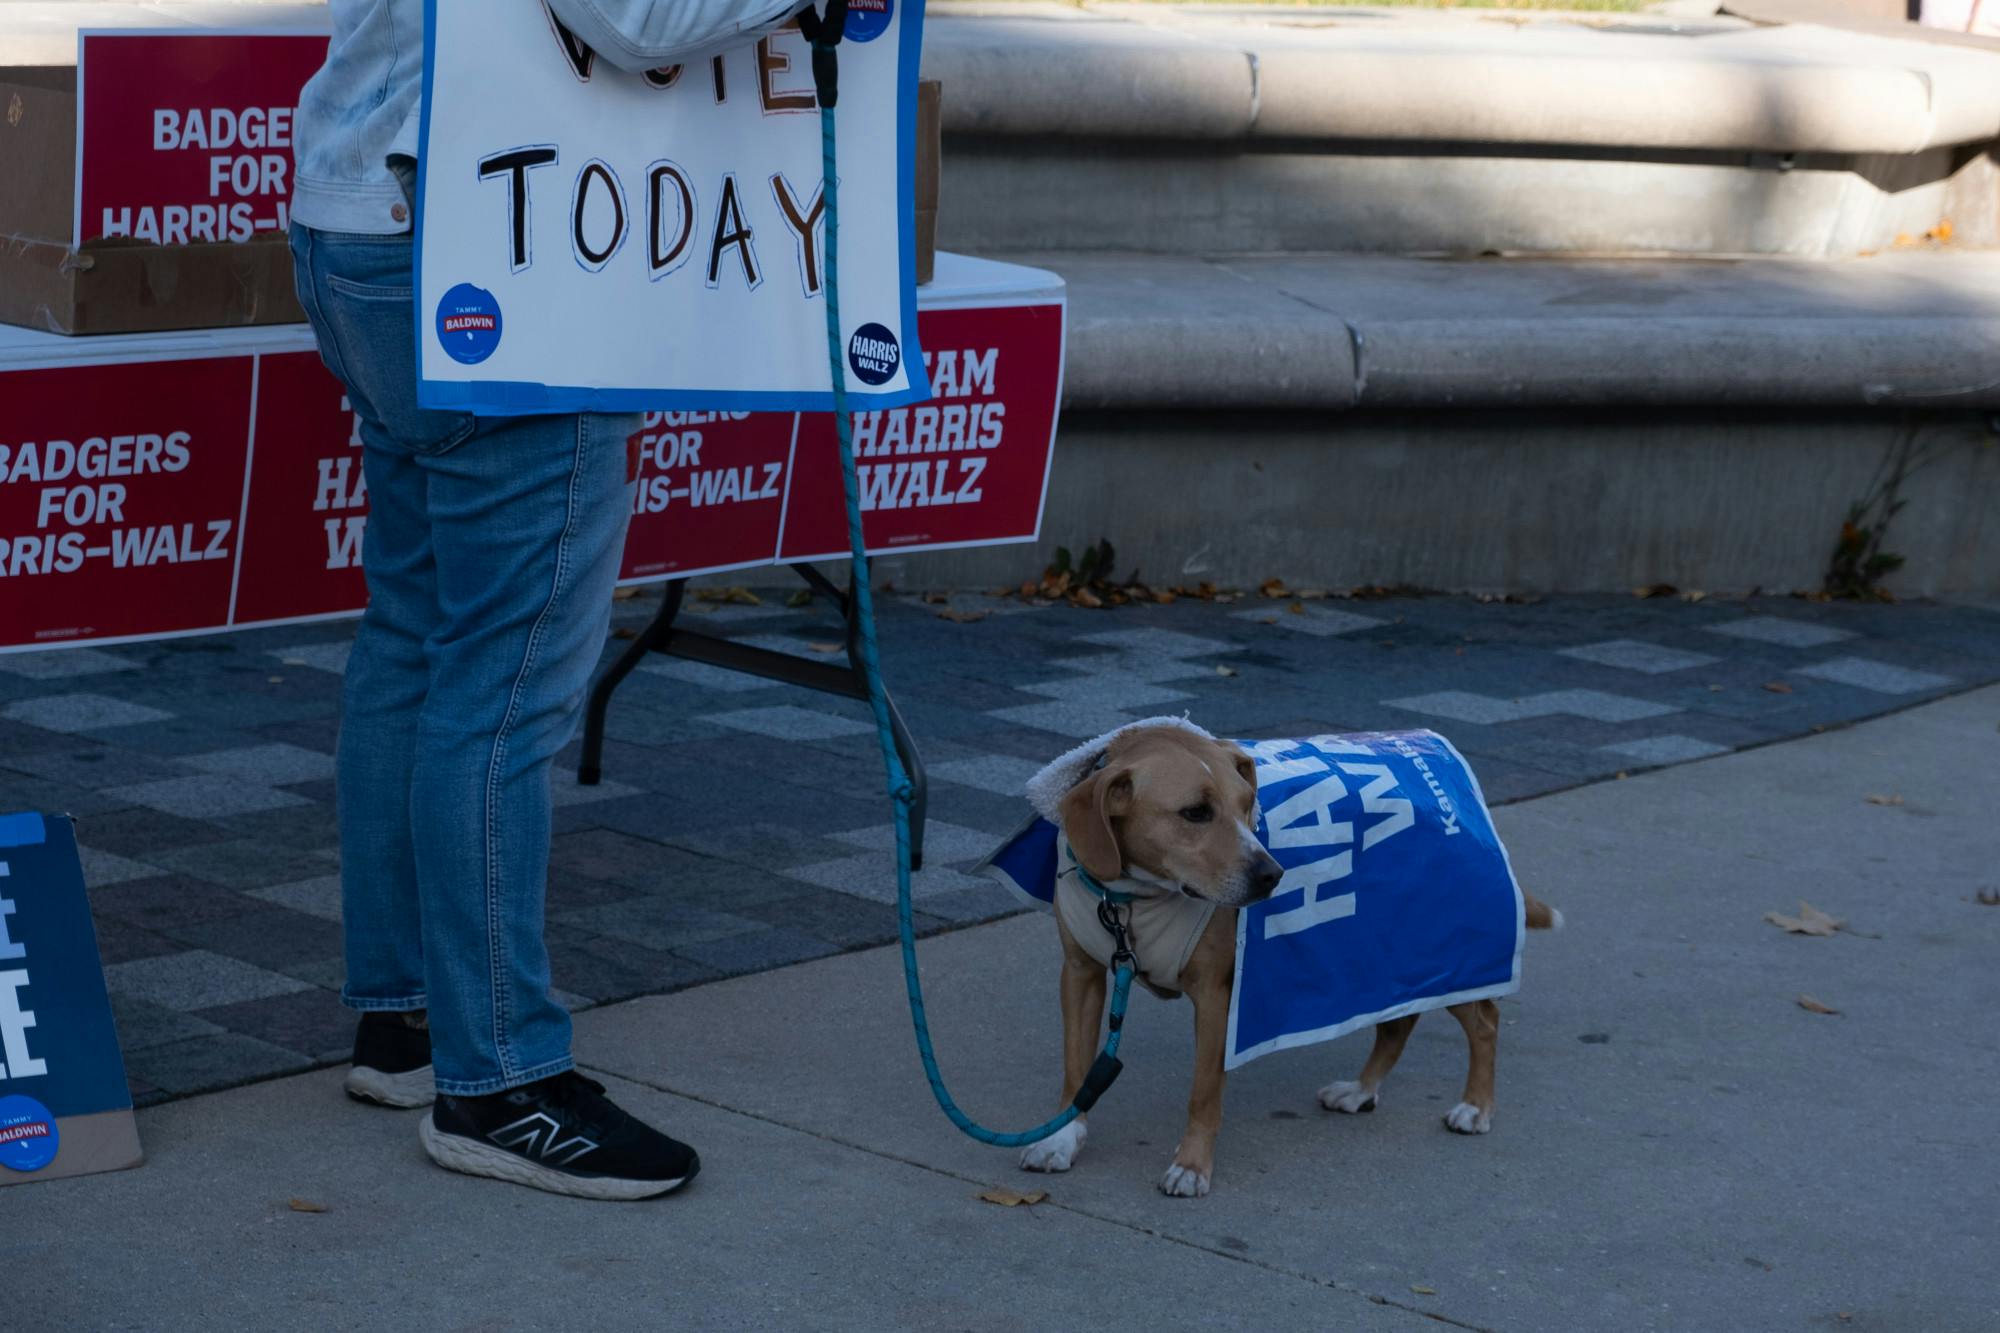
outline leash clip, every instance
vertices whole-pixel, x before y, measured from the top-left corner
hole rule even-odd
[[[1128,932],[1119,912],[1119,908],[1108,900],[1099,900],[1097,912],[1100,923],[1113,937],[1114,947],[1111,961],[1114,968],[1123,965],[1136,966],[1137,960],[1130,947]]]

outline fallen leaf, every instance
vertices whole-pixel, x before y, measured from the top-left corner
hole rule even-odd
[[[267,676],[267,683],[272,684],[276,684],[283,683],[284,677],[280,675]]]
[[[1660,598],[1674,596],[1679,590],[1675,585],[1664,583],[1636,587],[1633,591],[1635,597],[1643,599]]]
[[[1781,681],[1772,681],[1764,684],[1762,688],[1766,691],[1778,694],[1794,694],[1794,689],[1789,683]]]
[[[1864,798],[1866,802],[1872,805],[1888,807],[1898,807],[1904,805],[1904,798],[1899,794],[1890,795],[1876,794],[1869,794]]]
[[[1298,601],[1294,601],[1286,608],[1290,614],[1299,615],[1305,614],[1305,609],[1303,603]]]
[[[1823,1015],[1837,1016],[1842,1012],[1827,1005],[1808,995],[1800,994],[1797,999],[1798,1006],[1812,1013]]]
[[[634,599],[642,595],[642,589],[635,587],[623,587],[614,589],[613,596],[613,601],[622,601]]]
[[[294,1197],[289,1200],[289,1207],[292,1212],[315,1214],[328,1212],[328,1207],[323,1204],[308,1201],[299,1197]]]
[[[988,617],[991,613],[985,610],[969,611],[947,607],[936,612],[937,617],[954,623],[974,623]]]
[[[1047,1191],[1040,1190],[1024,1193],[1004,1188],[994,1188],[982,1192],[975,1197],[981,1200],[1005,1207],[1032,1206],[1045,1201],[1048,1197]]]
[[[1977,894],[1976,899],[1979,904],[1990,906],[2000,906],[2000,889],[1982,889]]]
[[[1260,591],[1264,597],[1274,599],[1285,597],[1289,594],[1283,580],[1278,578],[1271,578],[1263,582],[1260,586]]]
[[[1218,664],[1215,669],[1216,673],[1220,676],[1227,677],[1234,677],[1240,674],[1237,669],[1225,664]]]
[[[746,587],[738,586],[708,587],[697,589],[695,595],[697,601],[714,604],[735,604],[751,606],[762,606],[762,601],[758,596]]]
[[[1437,1294],[1434,1288],[1422,1285],[1412,1284],[1409,1288],[1412,1293],[1420,1295],[1431,1296]]]
[[[1683,601],[1691,603],[1698,603],[1706,599],[1707,593],[1701,589],[1683,591],[1680,596]]]
[[[1719,684],[1709,684],[1707,687],[1708,692],[1720,693],[1724,691],[1725,687]]]
[[[793,608],[801,608],[811,605],[814,595],[810,589],[797,589],[786,599],[786,606]]]
[[[1616,780],[1622,781],[1627,779],[1629,775],[1624,769],[1616,772],[1614,776]]]
[[[819,654],[829,655],[841,652],[845,646],[837,642],[809,641],[805,645],[809,651]]]
[[[1087,587],[1079,587],[1070,594],[1070,600],[1075,604],[1090,609],[1100,609],[1104,604],[1103,600],[1096,595]]]
[[[613,637],[620,640],[633,640],[638,636],[638,630],[628,627],[620,627],[613,630]]]
[[[932,591],[923,594],[922,600],[927,604],[936,605],[949,605],[950,597],[949,592]]]
[[[1831,937],[1846,925],[1845,919],[1833,918],[1801,899],[1799,914],[1795,917],[1788,917],[1775,911],[1767,912],[1762,919],[1780,927],[1789,933],[1796,933],[1819,937]]]

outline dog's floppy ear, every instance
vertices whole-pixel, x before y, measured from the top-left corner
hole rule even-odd
[[[1123,876],[1123,856],[1110,820],[1129,811],[1133,786],[1130,768],[1105,768],[1093,773],[1066,795],[1061,806],[1063,832],[1078,863],[1099,881],[1113,881]]]
[[[1250,754],[1239,746],[1225,743],[1224,747],[1238,774],[1251,788],[1254,794],[1258,787],[1255,761]]]

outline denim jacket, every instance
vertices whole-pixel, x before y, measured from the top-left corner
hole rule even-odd
[[[390,158],[416,159],[421,111],[425,0],[330,0],[332,38],[326,63],[303,90],[295,124],[296,170],[292,217],[316,230],[368,234],[397,234],[411,229],[411,210]],[[583,42],[616,68],[638,71],[689,61],[741,42],[760,29],[775,26],[805,6],[805,0],[546,0],[549,10]],[[489,3],[535,4],[541,0],[485,0]]]

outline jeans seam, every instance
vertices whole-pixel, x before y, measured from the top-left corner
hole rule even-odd
[[[475,1080],[435,1079],[435,1085],[438,1092],[445,1095],[460,1097],[484,1096],[548,1078],[570,1071],[576,1067],[573,1056],[567,1056],[515,1073],[508,1073],[498,1077]]]
[[[317,339],[324,361],[329,350],[332,354],[331,361],[339,364],[329,364],[328,369],[345,385],[348,381],[344,357],[319,295],[320,274],[316,235],[310,227],[300,229],[305,250],[304,265],[307,277],[306,290],[299,293],[303,305],[310,303],[307,312],[316,333],[325,329],[326,337]]]
[[[511,691],[508,708],[495,739],[487,780],[485,822],[487,859],[486,901],[489,945],[489,984],[493,994],[495,1052],[504,1077],[514,1078],[512,1046],[507,1037],[507,991],[502,974],[502,936],[499,930],[496,853],[497,842],[493,826],[499,774],[520,709],[524,685],[538,658],[547,622],[562,596],[578,504],[578,494],[588,439],[588,414],[577,415],[563,527],[557,542],[555,569],[549,595],[530,630],[524,656]]]
[[[428,1008],[427,995],[420,991],[413,996],[387,999],[357,997],[343,991],[341,1001],[344,1006],[358,1012],[406,1012]]]

